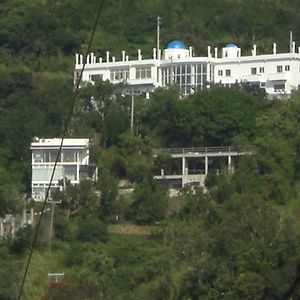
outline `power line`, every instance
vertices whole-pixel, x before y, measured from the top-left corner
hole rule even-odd
[[[97,14],[90,39],[86,53],[84,57],[83,67],[82,68],[78,79],[76,85],[71,105],[70,110],[68,114],[64,128],[58,153],[55,162],[54,166],[48,187],[46,193],[45,199],[41,210],[34,234],[25,270],[19,292],[18,300],[20,300],[22,295],[23,290],[30,264],[33,253],[34,248],[37,240],[38,234],[41,224],[45,209],[49,196],[50,189],[54,176],[57,164],[62,150],[63,142],[67,133],[68,129],[73,113],[79,89],[79,87],[86,64],[88,53],[90,52],[92,44],[96,30],[104,5],[106,1],[102,0],[99,6]]]
[[[300,266],[297,266],[297,270],[296,277],[291,285],[284,295],[282,299],[284,300],[288,300],[292,299],[292,298],[294,294],[297,290],[298,287],[300,283]]]

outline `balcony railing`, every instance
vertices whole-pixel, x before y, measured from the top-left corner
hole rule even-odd
[[[162,152],[166,152],[172,154],[199,154],[220,153],[252,153],[255,151],[254,147],[249,146],[243,147],[219,146],[221,147],[201,147],[181,148],[167,148],[153,149],[153,154],[156,155]]]

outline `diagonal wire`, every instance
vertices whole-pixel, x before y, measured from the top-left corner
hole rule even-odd
[[[284,295],[282,299],[285,300],[287,300],[294,299],[292,298],[297,290],[298,287],[300,283],[300,266],[297,266],[297,270],[296,277],[294,280],[294,281]]]
[[[78,79],[76,85],[71,105],[70,110],[67,117],[64,128],[58,153],[55,162],[54,166],[48,187],[46,193],[45,199],[39,215],[39,218],[35,230],[27,262],[19,292],[18,298],[16,299],[20,300],[22,295],[27,275],[29,269],[34,248],[37,240],[38,234],[41,224],[42,219],[44,215],[46,204],[49,197],[50,188],[53,180],[57,164],[62,150],[63,142],[67,133],[68,129],[73,113],[78,93],[80,84],[82,77],[86,64],[88,53],[90,52],[92,44],[96,30],[104,5],[106,1],[102,0],[100,3],[95,21],[93,27],[92,33],[89,42],[87,50],[84,57],[83,67],[82,68]]]

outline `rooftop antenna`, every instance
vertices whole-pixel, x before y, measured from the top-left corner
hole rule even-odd
[[[158,16],[157,19],[157,58],[160,59],[160,30],[161,20],[162,20],[160,16]]]
[[[291,31],[289,32],[290,38],[290,42],[289,43],[290,49],[290,53],[294,52],[293,51],[293,32]]]

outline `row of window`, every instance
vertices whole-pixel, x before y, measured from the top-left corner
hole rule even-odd
[[[134,78],[138,79],[142,79],[151,78],[151,67],[138,67],[134,70],[136,71],[136,77]]]
[[[53,178],[53,182],[56,182],[62,178],[66,178],[69,180],[76,180],[78,179],[77,174],[77,166],[71,165],[67,165],[65,166],[58,166],[55,170],[54,176]],[[40,166],[42,167],[37,167],[33,168],[32,173],[32,181],[35,182],[48,182],[50,179],[52,175],[53,171],[53,166]]]
[[[125,80],[129,79],[129,68],[125,68],[123,69],[119,69],[111,70],[110,74],[110,78],[112,81],[117,80]]]
[[[265,72],[264,67],[258,67],[260,68],[252,67],[251,70],[251,75],[255,75],[259,73],[260,74],[264,73]]]
[[[46,151],[34,151],[33,154],[33,160],[35,163],[44,162],[55,162],[58,154],[58,150],[48,150]],[[79,160],[79,154],[77,151],[71,150],[63,150],[60,155],[58,159],[58,162],[78,162]]]
[[[123,68],[121,69],[115,69],[110,71],[110,78],[112,81],[117,80],[125,80],[129,79],[129,68]],[[151,78],[151,67],[138,67],[136,68],[135,69],[135,78],[138,79],[144,79]]]
[[[251,70],[251,75],[261,74],[265,72],[265,71],[264,67],[252,67]],[[281,66],[283,65],[278,65],[277,68],[277,72],[279,73],[283,72],[283,66],[285,72],[290,71],[290,67],[289,65]],[[230,77],[231,75],[231,71],[230,69],[226,69],[225,71],[224,69],[224,74],[226,77]],[[223,70],[218,70],[218,76],[223,76]]]
[[[226,69],[225,71],[224,69],[224,74],[226,77],[230,77],[231,75],[231,70],[230,69]],[[218,70],[218,76],[223,76],[223,70]]]
[[[279,65],[276,67],[277,73],[279,73],[283,72],[283,70],[286,72],[290,71],[290,67],[289,65],[281,66],[283,65]],[[259,71],[259,73],[263,73],[265,72],[264,67],[260,67],[258,68],[255,67],[251,68],[251,74],[254,75],[258,73]]]
[[[277,67],[277,72],[279,73],[283,72],[283,67],[284,66],[280,65],[278,66]],[[285,71],[290,71],[290,66],[289,65],[285,65],[284,68]]]
[[[206,75],[207,69],[205,64],[187,65],[182,64],[184,65],[179,65],[170,67],[162,68],[162,78],[163,84],[164,86],[175,83],[179,84],[179,85],[188,83],[189,84],[198,85],[202,85],[205,80],[206,82]],[[192,70],[192,66],[193,68],[193,73]]]

